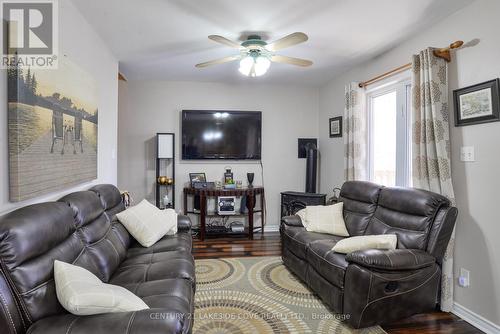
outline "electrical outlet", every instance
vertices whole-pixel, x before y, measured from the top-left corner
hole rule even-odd
[[[460,268],[460,275],[458,279],[458,282],[459,286],[466,288],[469,287],[470,283],[470,271],[467,270],[463,268]]]
[[[462,146],[460,150],[460,160],[463,162],[474,162],[475,160],[475,151],[474,146]]]

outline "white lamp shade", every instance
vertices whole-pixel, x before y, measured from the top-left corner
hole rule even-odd
[[[169,159],[173,158],[174,146],[174,138],[173,134],[158,134],[158,141],[157,146],[158,158],[163,159]]]

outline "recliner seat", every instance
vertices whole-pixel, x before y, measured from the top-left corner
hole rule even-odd
[[[347,315],[347,323],[356,328],[386,323],[415,314],[433,310],[438,302],[442,259],[453,230],[457,215],[457,211],[444,196],[422,190],[410,188],[386,187],[367,182],[357,181],[348,181],[341,188],[340,199],[344,204],[343,216],[350,236],[385,234],[396,234],[398,238],[397,249],[393,251],[379,250],[357,251],[346,255],[333,252],[332,247],[344,237],[308,232],[303,226],[299,216],[295,215],[282,218],[280,229],[283,251],[282,258],[285,265],[300,278],[335,312]]]
[[[0,219],[0,304],[0,327],[3,333],[19,334],[28,333],[85,333],[191,333],[194,307],[195,275],[189,217],[178,216],[178,234],[164,237],[156,244],[148,248],[140,247],[114,215],[125,209],[118,189],[111,185],[98,185],[87,191],[76,192],[63,197],[57,202],[44,203],[27,206],[10,213]],[[150,309],[141,311],[104,314],[83,317],[72,315],[62,308],[57,299],[53,276],[53,263],[55,259],[84,267],[105,282],[125,287],[143,299]]]

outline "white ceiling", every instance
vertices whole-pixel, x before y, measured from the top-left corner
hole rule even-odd
[[[290,83],[318,85],[326,82],[349,67],[382,53],[395,46],[398,42],[472,2],[471,0],[272,0],[72,0],[88,21],[92,24],[120,61],[120,70],[128,80],[165,80],[229,82],[252,81],[271,83]],[[261,32],[268,40],[274,40],[296,31],[301,31],[309,35],[309,41],[282,51],[279,54],[309,59],[314,62],[313,67],[305,68],[282,64],[273,64],[265,77],[249,78],[239,75],[237,62],[219,65],[204,69],[198,69],[193,66],[197,63],[235,54],[234,50],[209,40],[207,35],[218,34],[234,40],[240,40],[251,32]]]

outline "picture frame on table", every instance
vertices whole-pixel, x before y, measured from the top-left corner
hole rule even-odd
[[[193,187],[193,184],[197,182],[206,182],[206,177],[205,173],[189,173],[189,175],[191,187]]]
[[[455,127],[500,121],[500,81],[499,78],[471,86],[455,90],[453,92],[455,107]]]
[[[342,128],[343,124],[342,120],[342,116],[337,116],[339,117],[334,117],[329,119],[329,137],[332,138],[338,137],[342,137],[342,133],[343,129]]]

